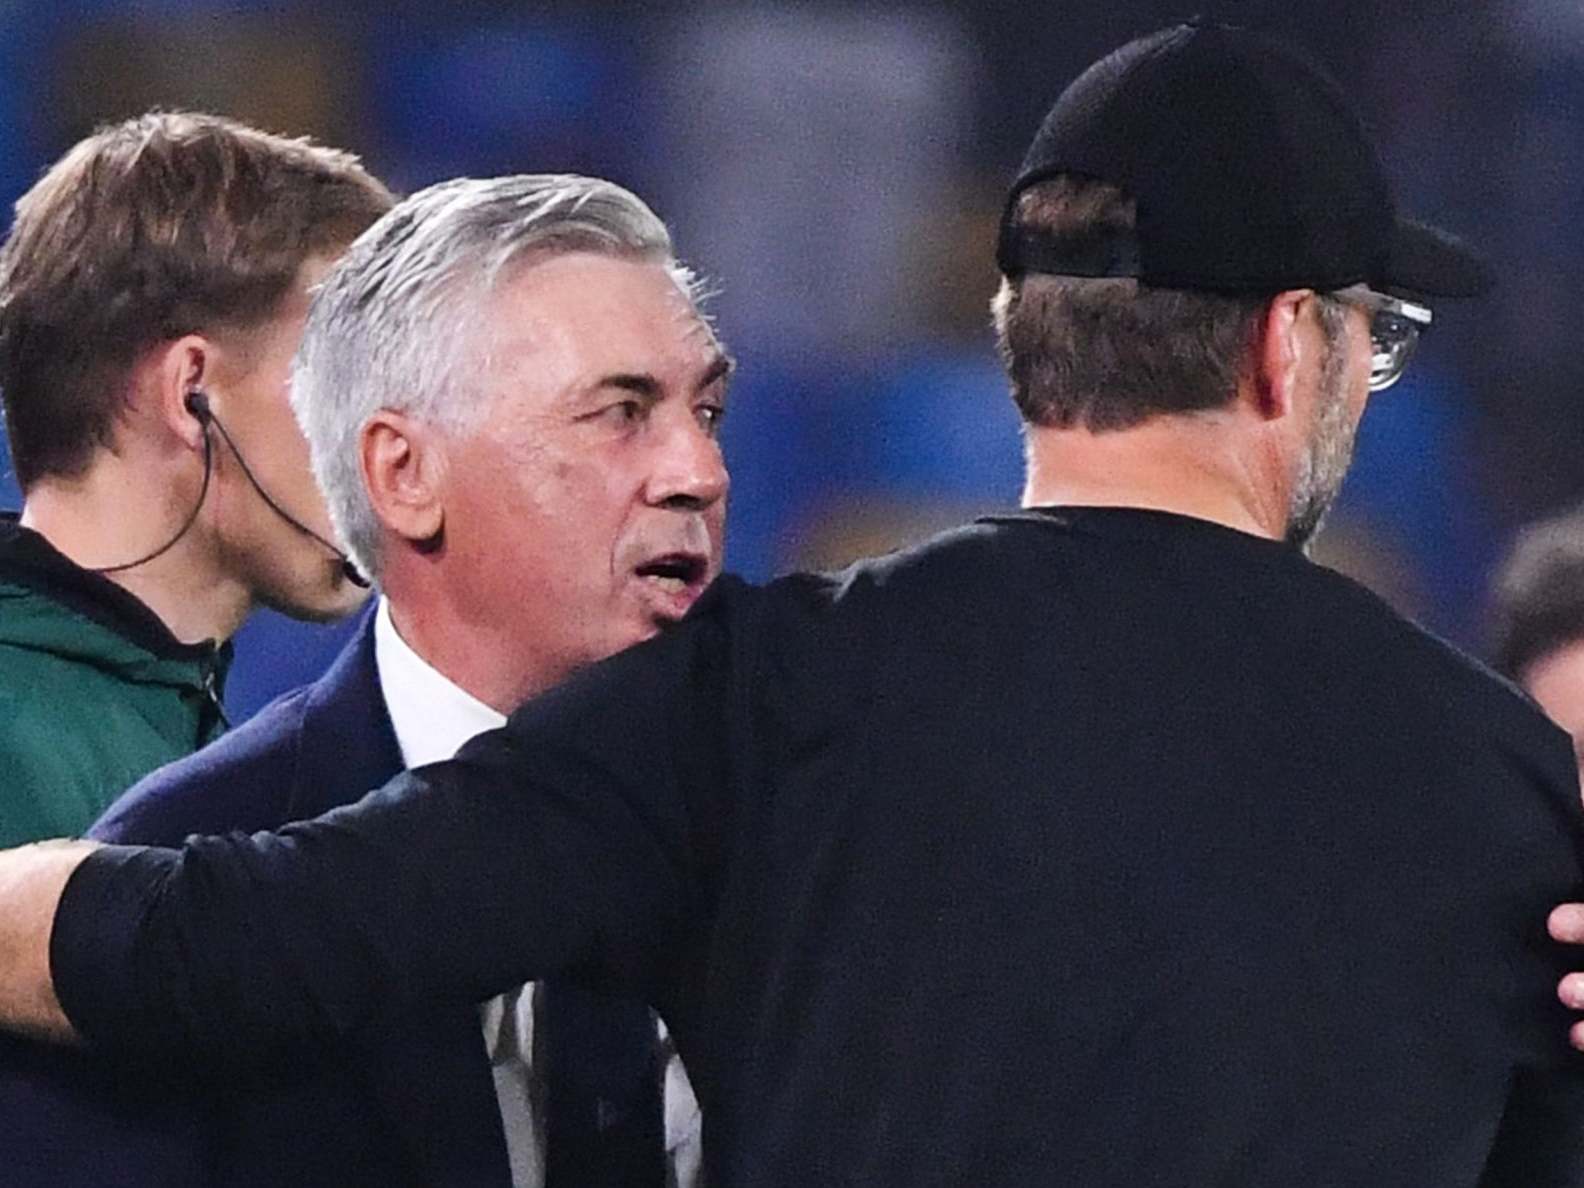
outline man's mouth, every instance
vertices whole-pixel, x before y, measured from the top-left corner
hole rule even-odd
[[[707,561],[702,555],[678,552],[666,554],[648,561],[636,567],[636,574],[659,590],[669,594],[684,594],[697,591],[702,587],[708,571]]]

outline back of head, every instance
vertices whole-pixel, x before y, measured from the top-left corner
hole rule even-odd
[[[1153,415],[1215,407],[1230,401],[1255,314],[1277,293],[1305,288],[1323,294],[1360,285],[1385,293],[1419,297],[1472,295],[1489,286],[1489,270],[1449,235],[1399,217],[1380,160],[1340,87],[1313,63],[1287,46],[1248,30],[1197,20],[1133,41],[1091,66],[1061,94],[1034,139],[1007,197],[996,253],[1004,283],[994,305],[998,336],[1020,409],[1030,424],[1103,430],[1130,427]]]
[[[133,364],[148,347],[191,333],[249,329],[269,319],[310,256],[338,252],[390,207],[393,197],[348,154],[299,139],[276,137],[221,117],[189,113],[153,113],[101,129],[72,148],[17,202],[14,226],[0,254],[0,390],[13,459],[23,490],[43,477],[80,475],[97,449],[111,446]]]
[[[1240,367],[1263,297],[1148,286],[1134,278],[1029,274],[1003,283],[992,304],[998,345],[1021,417],[1030,425],[1097,432],[1130,428],[1158,415],[1219,407],[1232,399]],[[1066,173],[1037,183],[1020,193],[1012,217],[1014,226],[1071,241],[1106,242],[1134,234],[1137,203],[1114,185]]]
[[[1533,664],[1572,644],[1584,642],[1584,508],[1576,508],[1566,513],[1531,525],[1520,534],[1499,575],[1494,592],[1492,658],[1498,670],[1520,683]]]
[[[363,425],[378,409],[392,409],[461,432],[482,413],[479,379],[490,358],[485,301],[494,288],[533,262],[565,253],[588,252],[648,261],[669,269],[683,291],[694,296],[694,277],[675,261],[666,226],[636,195],[606,180],[571,175],[518,175],[486,179],[457,179],[426,188],[405,199],[358,240],[334,268],[314,298],[293,373],[292,401],[310,446],[313,468],[340,537],[364,573],[379,575],[379,527],[362,482],[358,442]]]

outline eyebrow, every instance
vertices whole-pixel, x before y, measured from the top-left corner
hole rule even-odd
[[[613,388],[632,392],[650,399],[657,399],[662,391],[659,382],[651,373],[617,373],[602,377],[594,387],[598,389]]]
[[[723,379],[729,378],[736,371],[736,361],[726,354],[722,353],[716,355],[713,362],[706,370],[696,386],[696,390],[701,390]]]
[[[594,387],[599,388],[613,388],[631,392],[649,399],[658,399],[662,393],[662,385],[651,373],[614,373],[602,377]],[[729,376],[734,372],[736,365],[734,360],[723,354],[717,354],[695,385],[695,391],[700,391]]]

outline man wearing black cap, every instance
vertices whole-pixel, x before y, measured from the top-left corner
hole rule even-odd
[[[1366,395],[1398,377],[1433,297],[1479,290],[1484,270],[1451,240],[1397,220],[1374,154],[1337,91],[1306,62],[1254,35],[1196,24],[1133,43],[1088,71],[1056,104],[1008,201],[997,323],[1028,439],[1027,505],[831,578],[798,575],[759,589],[723,578],[680,626],[526,706],[451,762],[414,771],[355,807],[276,835],[192,840],[180,851],[62,845],[0,855],[0,1018],[112,1050],[185,1049],[212,1063],[255,1061],[439,997],[484,996],[550,969],[572,967],[647,993],[671,1024],[705,1106],[707,1175],[715,1185],[1448,1185],[1565,1183],[1584,1172],[1584,1103],[1551,984],[1561,968],[1540,926],[1549,905],[1580,887],[1579,813],[1568,742],[1522,699],[1300,551],[1339,484]]]

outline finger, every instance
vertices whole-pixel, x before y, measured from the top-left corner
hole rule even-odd
[[[1569,1033],[1570,1044],[1576,1049],[1584,1052],[1584,1022],[1572,1024]]]
[[[1566,1005],[1575,1009],[1584,1009],[1584,973],[1574,972],[1566,975],[1558,982],[1557,992],[1559,999]]]
[[[1564,903],[1553,909],[1548,918],[1548,931],[1555,940],[1566,943],[1584,943],[1584,903]]]

